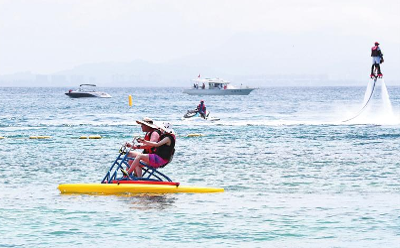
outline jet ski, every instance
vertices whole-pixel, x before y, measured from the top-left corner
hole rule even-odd
[[[199,110],[187,110],[187,112],[184,116],[184,120],[185,119],[189,120],[187,119],[197,120],[202,119],[212,121],[216,121],[220,120],[220,118],[212,117],[211,118],[210,113],[211,112],[207,111],[206,112],[205,118],[202,117],[198,111]]]

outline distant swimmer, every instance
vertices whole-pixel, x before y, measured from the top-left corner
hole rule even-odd
[[[372,65],[371,69],[371,73],[370,77],[372,78],[376,77],[375,72],[374,74],[374,69],[377,70],[377,76],[382,79],[383,75],[380,68],[380,64],[384,62],[383,55],[383,54],[379,46],[379,42],[375,42],[375,47],[374,45],[371,49]]]

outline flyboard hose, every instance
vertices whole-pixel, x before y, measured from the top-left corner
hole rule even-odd
[[[374,91],[377,80],[377,78],[375,78],[373,82],[371,93],[368,99],[365,104],[357,114],[353,117],[349,119],[342,121],[343,122],[347,122],[353,119],[354,119],[360,115],[366,107],[371,99]]]

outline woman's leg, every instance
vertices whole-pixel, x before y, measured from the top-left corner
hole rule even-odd
[[[142,153],[140,153],[135,151],[131,151],[130,153],[129,151],[128,158],[133,158],[138,157],[136,156]],[[134,160],[130,160],[132,159],[128,160],[129,169],[128,167],[127,170],[129,170],[132,166],[132,164]]]
[[[142,177],[142,169],[140,165],[140,161],[142,161],[147,164],[149,163],[149,155],[147,154],[137,154],[137,155],[134,160],[131,167],[130,168],[128,172],[130,174],[134,171],[137,177]]]

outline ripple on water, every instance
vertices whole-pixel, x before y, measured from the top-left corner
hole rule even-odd
[[[195,105],[198,99],[182,94],[180,89],[108,89],[113,99],[71,99],[59,96],[67,89],[45,88],[40,91],[0,88],[7,97],[0,99],[0,106],[6,106],[0,118],[0,135],[7,138],[0,140],[0,185],[1,247],[88,247],[132,245],[136,247],[163,246],[178,247],[190,243],[191,247],[217,246],[230,247],[396,247],[399,235],[400,191],[398,152],[399,125],[378,125],[367,123],[344,125],[338,123],[346,106],[359,106],[356,96],[363,95],[364,88],[314,88],[260,89],[246,97],[204,97],[213,115],[221,118],[221,122],[181,121],[182,114]],[[190,185],[224,187],[226,191],[221,194],[133,195],[106,196],[92,195],[60,195],[56,187],[61,183],[83,183],[100,182],[115,158],[122,143],[131,140],[133,135],[141,132],[135,121],[148,115],[158,121],[167,120],[173,124],[178,138],[176,153],[173,162],[161,170],[182,185]],[[398,109],[400,88],[389,88],[394,109]],[[136,105],[131,109],[122,101],[128,93],[136,96]],[[160,106],[168,102],[170,111],[162,111],[146,104],[150,99]],[[76,138],[83,135],[102,135],[101,140],[81,140]],[[51,135],[49,140],[28,140],[30,135]],[[190,133],[202,133],[202,137],[184,137]]]

